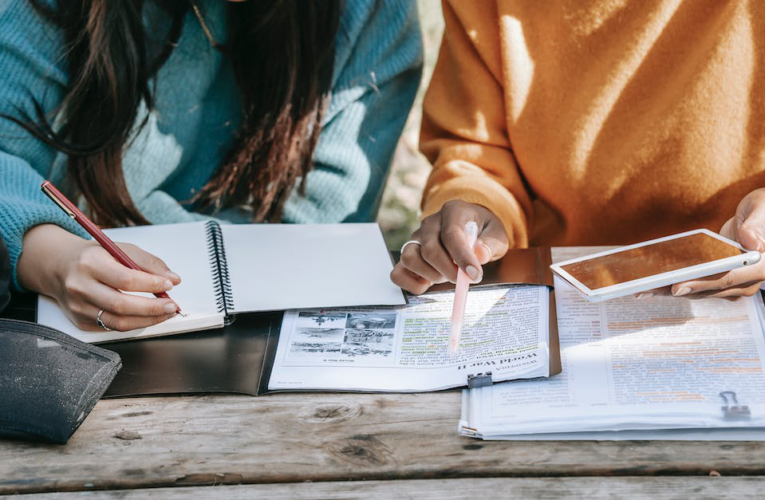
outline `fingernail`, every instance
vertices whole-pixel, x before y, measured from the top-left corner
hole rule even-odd
[[[171,290],[173,287],[173,283],[169,280],[165,280],[164,285],[164,290],[167,291]]]
[[[654,296],[654,293],[648,292],[642,292],[637,295],[636,298],[637,299],[639,300],[646,299],[650,298]]]
[[[687,294],[691,292],[691,289],[687,287],[682,287],[673,292],[674,297],[675,296],[682,296]]]
[[[171,271],[168,271],[165,273],[171,280],[180,281],[180,276],[177,274]]]
[[[164,306],[164,308],[165,312],[169,314],[177,312],[177,306],[173,303],[169,303]]]
[[[757,234],[758,244],[756,250],[757,251],[762,253],[765,249],[765,240],[762,236],[758,235]]]
[[[478,269],[473,266],[467,266],[465,270],[466,273],[470,278],[473,282],[475,282],[479,281],[481,277],[479,273]]]
[[[493,252],[492,251],[490,247],[485,243],[481,241],[481,245],[485,248],[486,253],[489,257],[489,260],[491,260]]]

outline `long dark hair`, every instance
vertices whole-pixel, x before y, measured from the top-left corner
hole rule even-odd
[[[302,178],[299,189],[303,190],[321,128],[321,118],[331,85],[335,36],[339,23],[341,0],[254,0],[229,4],[229,38],[221,49],[231,56],[243,108],[243,119],[233,145],[214,175],[193,200],[198,208],[213,210],[235,205],[251,206],[254,220],[277,220],[298,178]],[[36,0],[31,0],[44,16],[63,30],[70,85],[57,112],[63,112],[62,126],[55,131],[39,102],[34,102],[36,117],[11,118],[36,137],[68,156],[67,179],[71,188],[86,199],[89,211],[97,223],[110,226],[148,223],[135,206],[127,190],[122,169],[122,153],[133,133],[141,101],[151,110],[154,102],[150,80],[169,56],[182,31],[184,19],[190,7],[189,0],[58,0],[56,9],[44,7]],[[151,42],[144,26],[143,16],[144,2],[152,1],[172,19],[162,40]]]

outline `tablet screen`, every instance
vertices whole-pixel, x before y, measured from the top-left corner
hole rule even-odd
[[[740,255],[745,252],[734,246],[704,233],[696,233],[690,235],[623,251],[574,263],[560,267],[573,277],[592,290],[628,282],[701,264]]]

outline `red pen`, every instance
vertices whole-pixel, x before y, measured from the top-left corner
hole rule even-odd
[[[62,209],[65,213],[82,227],[111,255],[124,266],[134,270],[143,271],[128,255],[105,234],[61,192],[49,181],[45,180],[40,187],[44,193]],[[153,293],[157,298],[165,298],[170,299],[169,295],[165,292]],[[179,305],[177,313],[181,312]]]

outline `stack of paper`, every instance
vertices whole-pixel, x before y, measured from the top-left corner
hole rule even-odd
[[[561,279],[555,283],[563,372],[554,378],[506,383],[464,391],[460,432],[464,435],[489,439],[684,439],[765,440],[765,366],[765,343],[763,336],[765,309],[760,295],[732,302],[719,299],[694,300],[666,297],[637,300],[630,297],[594,304],[588,302]],[[554,261],[575,257],[576,249],[555,249]]]

